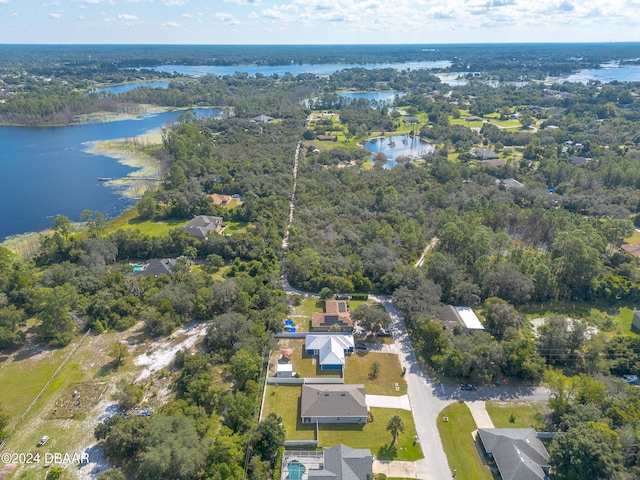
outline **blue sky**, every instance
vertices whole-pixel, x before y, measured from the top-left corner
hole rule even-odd
[[[177,44],[279,44],[442,43],[532,42],[595,42],[640,41],[640,0],[326,0],[0,0],[0,43],[124,43]]]

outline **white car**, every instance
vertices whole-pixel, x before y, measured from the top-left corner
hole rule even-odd
[[[48,442],[49,438],[49,436],[48,436],[44,435],[46,436],[41,437],[37,444],[38,447],[42,447],[43,446]]]

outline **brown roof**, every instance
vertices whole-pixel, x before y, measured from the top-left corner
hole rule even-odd
[[[214,204],[219,205],[227,205],[232,199],[232,197],[228,195],[224,195],[215,193],[210,195],[212,199]]]
[[[627,244],[622,244],[621,248],[626,251],[630,254],[635,257],[640,257],[640,244],[633,245]]]
[[[349,309],[347,302],[343,300],[327,300],[325,303],[325,313],[318,312],[312,313],[312,328],[326,328],[336,324],[340,325],[342,327],[353,327],[353,321],[350,316]]]

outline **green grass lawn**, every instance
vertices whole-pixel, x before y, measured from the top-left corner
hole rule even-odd
[[[136,217],[136,218],[129,220],[123,228],[127,228],[131,230],[136,230],[145,235],[156,237],[166,236],[171,230],[185,225],[189,221],[181,219],[175,219],[163,221],[144,221]]]
[[[373,416],[373,421],[365,425],[320,425],[319,438],[319,446],[332,446],[341,443],[354,448],[369,448],[379,460],[389,460],[414,461],[424,457],[419,443],[414,445],[413,442],[416,432],[411,412],[407,411],[381,408],[370,408]],[[399,435],[395,445],[390,445],[392,438],[390,432],[386,428],[390,418],[397,414],[404,420],[405,431]]]
[[[263,418],[274,412],[281,416],[285,430],[287,440],[315,440],[315,425],[302,424],[300,412],[300,401],[302,389],[299,385],[269,385],[266,390]]]
[[[289,348],[293,349],[293,353],[291,358],[294,372],[305,378],[310,377],[340,378],[340,372],[330,370],[322,371],[317,363],[317,356],[306,355],[304,350],[305,340],[303,339],[289,339],[287,343]]]
[[[547,413],[547,409],[544,403],[540,402],[509,402],[487,401],[486,408],[496,428],[527,428],[532,427],[538,430],[544,430],[546,426],[543,417]]]
[[[249,226],[249,222],[240,222],[224,221],[227,226],[224,230],[223,234],[237,234],[246,233],[247,229]]]
[[[397,355],[384,353],[366,352],[364,353],[356,353],[348,357],[345,369],[345,383],[350,384],[365,384],[366,394],[385,395],[403,395],[407,393],[407,387],[406,382],[401,374],[402,370]],[[379,366],[379,371],[376,378],[369,377],[371,366],[374,362],[378,362]],[[395,391],[395,383],[399,384],[399,390]]]
[[[456,480],[493,480],[493,475],[490,469],[484,465],[479,453],[478,448],[471,434],[477,427],[467,406],[462,401],[448,406],[439,414],[437,425],[450,468],[457,471]],[[448,422],[443,421],[444,416],[448,418]]]

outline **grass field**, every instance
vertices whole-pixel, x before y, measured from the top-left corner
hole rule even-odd
[[[538,430],[545,430],[546,426],[543,417],[547,412],[546,406],[540,402],[508,402],[486,401],[486,408],[496,428],[527,428],[532,427]]]
[[[389,460],[414,461],[424,457],[419,443],[414,445],[413,440],[416,434],[412,415],[410,411],[379,408],[370,408],[373,416],[373,421],[365,425],[320,425],[319,438],[319,446],[331,446],[342,443],[353,448],[369,448],[378,460]],[[390,445],[392,438],[390,432],[386,428],[390,418],[397,414],[404,420],[405,431],[399,435],[395,445]]]
[[[281,416],[285,431],[287,440],[315,440],[315,425],[302,424],[300,412],[300,401],[302,389],[299,385],[269,385],[266,390],[263,418],[274,412]]]
[[[477,445],[472,436],[472,432],[478,429],[467,406],[460,401],[446,407],[438,416],[438,428],[450,468],[457,471],[456,480],[493,480],[493,475],[490,469],[484,465],[479,453]],[[448,418],[448,422],[443,421],[444,416]]]
[[[403,395],[407,393],[407,387],[406,382],[401,374],[402,371],[399,360],[397,355],[384,353],[367,352],[353,354],[348,357],[345,369],[345,383],[352,384],[365,384],[366,394],[385,395]],[[379,371],[377,377],[373,378],[369,377],[371,366],[374,362],[378,362],[379,366]],[[395,383],[399,384],[399,390],[395,390]]]

